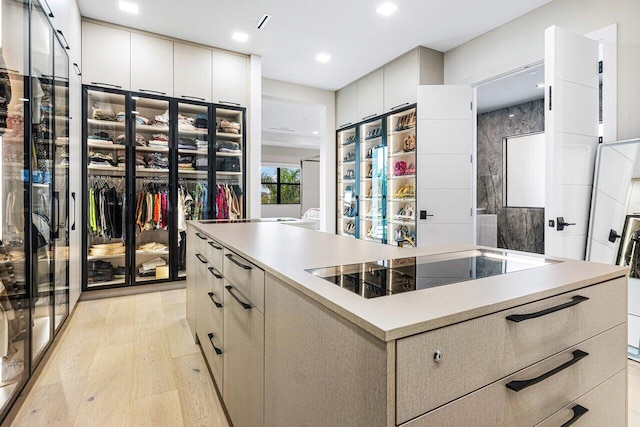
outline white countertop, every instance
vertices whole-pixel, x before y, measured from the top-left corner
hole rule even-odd
[[[626,275],[627,268],[572,260],[507,274],[371,299],[367,299],[304,271],[308,269],[394,258],[453,252],[477,248],[472,245],[454,245],[425,248],[402,248],[296,227],[286,227],[281,223],[267,222],[212,224],[203,224],[190,220],[189,225],[193,226],[314,300],[384,341],[388,341],[444,326],[579,288],[589,284],[601,282]]]

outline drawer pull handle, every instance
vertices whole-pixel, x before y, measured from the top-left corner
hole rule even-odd
[[[222,350],[214,345],[213,341],[214,335],[213,333],[208,333],[208,337],[212,346],[213,347],[215,352],[217,355],[221,355],[222,354]]]
[[[555,312],[574,306],[583,302],[589,300],[589,298],[583,296],[577,295],[572,297],[572,301],[559,305],[555,307],[549,308],[535,313],[515,315],[512,315],[505,317],[509,320],[515,322],[520,322],[526,320],[537,318]]]
[[[518,392],[528,387],[536,384],[556,374],[578,362],[589,354],[583,351],[579,350],[572,351],[573,359],[535,378],[527,380],[512,381],[506,384],[506,387],[517,392]]]
[[[233,288],[232,286],[225,286],[225,287],[233,298],[246,310],[248,310],[252,308],[253,307],[249,304],[242,301],[232,292]]]
[[[253,268],[249,265],[247,265],[240,262],[236,260],[233,256],[233,254],[226,254],[226,257],[240,267],[246,270],[250,270]]]
[[[201,262],[205,264],[209,262],[201,255],[197,253],[196,256],[200,261]]]
[[[213,303],[214,303],[217,308],[222,308],[223,306],[222,304],[216,301],[215,300],[214,298],[215,294],[211,292],[209,292],[208,295]]]
[[[574,414],[572,418],[560,427],[568,427],[572,425],[580,418],[588,412],[588,409],[580,405],[575,405],[572,409],[572,410]]]
[[[219,279],[223,279],[223,276],[213,267],[209,267],[208,269],[212,275]]]
[[[208,239],[207,238],[207,237],[202,235],[201,233],[197,232],[194,234],[201,239],[204,240]]]
[[[212,247],[217,250],[222,250],[223,248],[223,247],[216,245],[215,242],[211,241],[209,241],[208,244]]]

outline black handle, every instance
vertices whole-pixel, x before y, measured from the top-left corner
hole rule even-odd
[[[54,18],[54,15],[51,8],[46,0],[43,0],[49,11],[47,15],[52,18]]]
[[[550,85],[548,90],[549,94],[549,111],[553,110],[552,109],[552,86]]]
[[[57,30],[57,31],[63,39],[66,46],[65,47],[66,50],[70,50],[70,47],[65,36],[61,30]]]
[[[219,279],[223,279],[223,276],[218,272],[217,271],[214,267],[208,267],[208,269],[212,275]]]
[[[117,89],[121,89],[122,87],[123,86],[108,83],[91,81],[93,82],[89,82],[93,85],[98,85],[112,87]]]
[[[590,298],[578,295],[572,296],[572,301],[553,307],[538,312],[527,314],[520,314],[510,315],[506,317],[509,320],[515,322],[519,322],[544,316],[551,313],[555,312],[574,306],[588,300]]]
[[[557,217],[557,230],[559,231],[563,231],[566,226],[576,225],[576,223],[569,223],[565,222],[564,217]]]
[[[72,231],[74,231],[76,227],[76,215],[75,211],[76,205],[76,193],[72,191],[71,196],[73,201],[73,205],[74,207],[72,211],[73,213],[73,220],[71,228]]]
[[[233,256],[233,254],[226,254],[226,257],[237,265],[246,270],[250,270],[253,268],[249,265],[243,264],[235,259]]]
[[[82,76],[82,74],[81,70],[78,65],[77,63],[73,63],[73,67],[74,66],[76,70],[76,74],[79,76]]]
[[[373,114],[369,115],[365,117],[362,118],[362,122],[363,121],[376,116],[378,114]]]
[[[214,345],[213,341],[214,335],[213,333],[208,333],[208,337],[212,346],[213,347],[215,352],[217,355],[221,355],[222,354],[222,350]]]
[[[536,384],[556,374],[578,362],[580,360],[589,355],[589,354],[583,351],[579,350],[572,351],[573,358],[569,361],[535,378],[527,380],[513,381],[506,384],[506,387],[517,392]]]
[[[204,236],[198,232],[196,232],[195,235],[201,239],[204,240],[208,239],[206,238],[208,237]]]
[[[149,93],[157,94],[162,95],[166,95],[166,92],[164,92],[153,90],[143,89],[139,89],[140,92]]]
[[[215,302],[214,296],[216,295],[212,292],[209,292],[208,295],[213,303],[214,303],[217,308],[222,308],[223,306],[222,304],[216,301]]]
[[[575,423],[576,421],[588,412],[588,409],[582,406],[577,404],[572,409],[572,410],[574,414],[572,418],[561,426],[562,427],[568,427]]]
[[[392,107],[391,107],[390,111],[392,111],[399,108],[404,106],[409,105],[409,102],[405,102],[407,103],[400,104],[396,106]]]
[[[338,127],[341,128],[348,126],[352,124],[352,122],[348,122],[348,123],[343,124]]]
[[[223,248],[223,247],[216,245],[215,242],[211,241],[209,241],[208,244],[212,247],[217,250],[222,250]]]
[[[616,243],[615,242],[617,239],[622,237],[622,236],[618,234],[615,230],[611,229],[610,232],[608,240],[612,243]]]
[[[53,197],[56,203],[55,220],[55,225],[54,238],[59,238],[60,224],[60,194],[58,191],[54,191],[54,193]]]
[[[221,104],[225,104],[235,106],[241,106],[241,104],[239,103],[228,101],[219,100],[220,105]]]
[[[246,310],[248,310],[252,308],[253,307],[249,304],[242,301],[232,292],[233,288],[232,286],[225,286],[225,287],[233,298]]]
[[[205,101],[205,98],[198,97],[194,96],[185,95],[181,95],[181,98],[190,99],[200,100],[201,101]]]
[[[195,255],[201,262],[205,264],[209,262],[203,257],[202,256],[201,254],[197,253]]]

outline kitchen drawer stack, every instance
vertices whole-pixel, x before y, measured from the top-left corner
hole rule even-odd
[[[197,337],[229,414],[236,427],[263,425],[264,396],[264,286],[265,274],[263,270],[194,228],[190,227],[188,241],[193,249],[188,251],[188,271],[194,271],[187,276],[187,318],[192,331],[196,332]]]
[[[552,426],[569,425],[584,416],[579,425],[600,426],[624,426],[626,422],[626,328],[624,313],[626,302],[626,278],[620,278],[464,322],[398,340],[396,348],[397,365],[396,388],[396,424],[410,427],[429,426],[532,426],[537,425]]]

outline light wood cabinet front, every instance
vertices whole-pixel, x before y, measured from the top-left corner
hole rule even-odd
[[[383,113],[384,108],[383,101],[383,69],[379,69],[358,80],[357,85],[357,101],[358,121],[367,120]]]
[[[174,96],[181,99],[205,102],[211,102],[212,96],[212,50],[179,43],[174,43]]]
[[[419,50],[414,50],[389,63],[384,66],[384,113],[388,112],[416,102],[417,100],[417,87],[419,84]]]
[[[131,36],[131,90],[148,94],[173,97],[174,68],[173,49],[173,42],[155,37],[132,33]]]
[[[247,57],[215,50],[213,53],[213,103],[243,106],[248,105],[248,73],[247,71],[248,61]]]
[[[246,302],[255,307],[260,311],[264,313],[264,285],[265,275],[263,270],[239,255],[229,250],[225,249],[224,254],[224,267],[223,269],[225,278],[237,289],[249,299]]]
[[[358,101],[357,96],[358,90],[357,81],[337,91],[336,98],[337,121],[338,129],[359,122],[357,104],[358,106]]]
[[[89,85],[97,85],[112,88],[126,90],[130,90],[131,74],[130,62],[131,50],[131,36],[130,32],[87,22],[82,22],[82,83]]]

